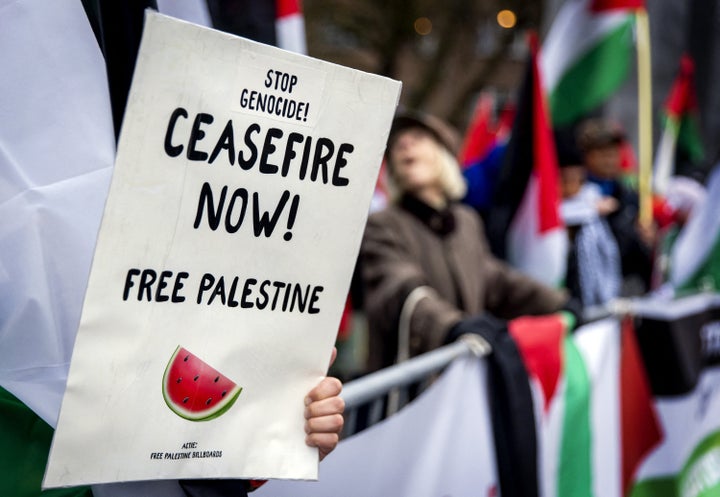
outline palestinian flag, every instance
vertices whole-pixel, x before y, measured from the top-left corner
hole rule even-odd
[[[688,54],[684,54],[681,59],[679,73],[671,89],[665,104],[664,130],[658,146],[654,170],[654,187],[655,193],[662,194],[666,192],[669,180],[679,165],[684,164],[698,164],[704,157],[704,150],[699,131],[697,99],[694,84],[694,63]]]
[[[677,296],[704,291],[720,291],[720,215],[720,169],[716,166],[708,181],[706,199],[703,204],[693,211],[689,220],[680,233],[670,253],[670,282]]]
[[[696,389],[689,394],[678,398],[670,397],[659,397],[656,402],[656,407],[666,431],[667,439],[643,463],[638,472],[637,480],[632,489],[631,497],[720,497],[720,391],[717,387],[720,382],[720,367],[715,367],[704,372]]]
[[[552,119],[555,126],[570,125],[598,108],[618,89],[628,76],[630,65],[634,58],[633,24],[634,20],[633,12],[644,6],[644,0],[567,0],[556,17],[544,42],[541,66],[549,96]]]
[[[556,315],[520,318],[510,322],[509,329],[519,347],[532,382],[536,399],[536,419],[540,460],[540,483],[544,496],[571,497],[620,497],[625,495],[639,462],[661,437],[653,407],[649,384],[645,375],[631,320],[621,323],[614,317],[586,325],[571,334],[572,320],[561,313]]]
[[[720,296],[706,293],[669,301],[656,298],[650,298],[636,302],[634,311],[639,318],[638,338],[655,398],[655,404],[665,435],[663,442],[645,458],[637,472],[631,497],[716,497],[720,495],[720,364]]]
[[[301,11],[299,0],[232,0],[207,0],[213,27],[217,29],[263,43],[299,53],[306,53],[306,43],[304,21]]]
[[[536,44],[531,40],[532,47],[518,101],[515,119],[495,189],[493,204],[487,219],[488,238],[494,253],[525,273],[549,285],[559,286],[564,279],[566,266],[567,238],[559,213],[558,161],[552,129],[548,116],[538,63]]]
[[[300,0],[276,0],[276,16],[275,21],[277,41],[276,46],[291,51],[304,54],[307,53],[304,19],[300,7]]]

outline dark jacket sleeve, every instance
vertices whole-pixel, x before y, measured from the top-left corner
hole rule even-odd
[[[363,240],[360,263],[364,286],[365,307],[370,333],[370,346],[369,369],[373,370],[392,364],[397,354],[397,334],[401,312],[411,292],[419,288],[429,287],[424,272],[411,253],[418,247],[411,247],[401,234],[400,220],[381,214],[369,217]],[[429,350],[441,345],[448,329],[462,317],[461,311],[428,288],[424,298],[417,305],[412,313],[411,336],[411,348],[415,350]]]
[[[637,225],[639,214],[639,202],[637,193],[619,184],[616,196],[619,203],[619,209],[606,218],[618,245],[621,259],[622,272],[623,276],[638,275],[647,289],[650,284],[653,262],[652,248],[643,241],[638,232]]]
[[[486,246],[486,255],[483,263],[487,286],[485,308],[495,316],[505,319],[510,319],[524,315],[536,315],[552,313],[561,309],[568,300],[567,292],[553,288],[538,281],[513,268],[508,264],[492,255],[486,242],[482,241]]]
[[[187,497],[247,497],[248,493],[248,482],[245,480],[219,479],[197,479],[189,480],[179,480],[180,486]]]

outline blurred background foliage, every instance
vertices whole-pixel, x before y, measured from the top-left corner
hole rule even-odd
[[[408,1],[390,0],[306,0],[303,4],[309,54],[322,59],[403,81],[401,104],[414,109],[421,109],[445,119],[459,128],[463,128],[469,118],[474,100],[482,89],[492,88],[500,99],[506,98],[515,90],[520,78],[526,52],[526,33],[528,29],[537,30],[541,24],[544,2],[537,0],[487,0],[483,1],[451,0],[438,1],[424,0]]]
[[[401,105],[434,114],[446,120],[463,133],[472,114],[476,100],[482,91],[491,94],[498,110],[508,101],[513,101],[520,81],[527,51],[527,37],[530,30],[538,33],[541,43],[557,11],[566,0],[388,0],[303,0],[303,6],[309,55],[347,66],[397,79],[403,82]],[[679,59],[683,53],[689,53],[696,62],[696,81],[700,113],[701,131],[707,154],[707,169],[713,164],[720,148],[720,93],[716,89],[720,74],[720,61],[716,55],[720,50],[720,0],[647,0],[646,5],[650,19],[652,46],[653,106],[658,116],[655,120],[655,143],[659,137],[660,112],[678,70]],[[633,75],[601,112],[623,124],[631,142],[636,143],[637,103],[636,81]]]

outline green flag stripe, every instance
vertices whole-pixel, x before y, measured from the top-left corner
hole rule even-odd
[[[677,497],[676,491],[677,489],[675,477],[665,477],[663,478],[654,478],[641,481],[635,484],[631,490],[630,497]]]
[[[682,149],[687,153],[688,157],[693,163],[697,163],[704,158],[704,147],[702,143],[696,119],[691,115],[685,113],[680,123],[677,146]]]
[[[564,341],[564,365],[566,382],[564,418],[563,416],[559,466],[558,464],[558,497],[592,497],[592,461],[591,454],[592,448],[590,414],[590,380],[582,358],[571,337],[566,337]]]
[[[704,262],[693,272],[692,276],[676,288],[677,297],[690,294],[700,291],[720,291],[720,237],[716,232],[717,237]]]
[[[720,497],[720,431],[716,431],[703,439],[693,451],[683,468],[678,480],[678,494],[684,497]]]
[[[606,100],[622,83],[626,79],[632,55],[633,39],[633,17],[629,17],[627,21],[621,24],[607,35],[600,43],[592,48],[565,72],[555,88],[551,89],[550,102],[550,109],[554,126],[569,124],[596,108]]]
[[[80,487],[56,489],[41,491],[41,482],[43,477],[53,433],[53,429],[11,393],[0,387],[0,495],[16,497],[93,497],[89,487]]]
[[[678,476],[655,477],[640,481],[634,485],[630,497],[720,497],[720,431],[715,431],[702,440],[695,448],[683,467]]]

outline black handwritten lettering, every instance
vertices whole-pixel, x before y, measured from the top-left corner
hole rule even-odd
[[[347,186],[349,183],[349,179],[345,177],[340,177],[340,170],[347,165],[347,161],[344,157],[345,153],[352,153],[354,150],[354,145],[346,143],[342,143],[339,148],[338,153],[333,170],[332,183],[335,186]]]
[[[283,131],[278,128],[270,128],[266,135],[259,166],[259,172],[266,174],[275,174],[278,170],[278,166],[268,162],[268,158],[277,148],[273,143],[273,139],[280,138],[283,136]]]
[[[214,117],[210,114],[204,113],[200,113],[196,115],[192,128],[188,145],[187,158],[193,161],[203,161],[207,160],[208,156],[207,152],[197,150],[196,148],[197,142],[201,140],[205,137],[206,133],[205,131],[201,129],[202,124],[210,124],[214,121]]]
[[[281,176],[285,178],[294,175],[299,179],[339,187],[349,186],[350,181],[347,172],[351,166],[351,157],[356,147],[349,143],[335,143],[331,138],[306,135],[295,131],[288,133],[277,127],[262,128],[259,123],[252,123],[244,129],[237,129],[232,120],[226,120],[223,126],[214,125],[215,117],[208,113],[196,113],[191,126],[179,126],[180,118],[189,119],[188,111],[178,106],[173,112],[169,120],[164,143],[165,153],[171,157],[179,157],[185,148],[181,143],[184,137],[187,142],[186,156],[191,162],[224,163],[234,167],[236,158],[241,170],[249,171],[255,168],[261,174]]]
[[[173,112],[170,117],[165,137],[164,146],[165,152],[171,157],[177,157],[183,152],[183,145],[172,145],[172,137],[178,118],[181,117],[188,118],[188,113],[184,108],[178,107]]]
[[[196,230],[201,224],[205,207],[207,207],[207,217],[209,227],[214,231],[218,228],[222,215],[223,208],[227,192],[227,186],[222,187],[220,198],[217,206],[215,206],[212,188],[208,182],[206,182],[202,185],[201,189],[196,216],[193,226]]]
[[[147,301],[180,303],[185,301],[185,296],[180,293],[184,286],[184,282],[189,276],[189,272],[181,271],[176,273],[169,270],[164,270],[159,272],[153,269],[146,269],[132,268],[127,271],[125,279],[125,283],[123,291],[123,300],[126,301],[131,298],[130,289],[135,287],[137,278],[139,275],[139,281],[137,281],[137,292],[134,298],[138,301],[148,300]],[[170,295],[163,292],[172,285],[172,290]]]
[[[225,226],[228,233],[236,233],[242,225],[244,220],[248,202],[248,191],[243,188],[237,188],[232,195],[228,207],[228,211],[225,217]],[[237,216],[237,220],[234,224],[232,221],[232,215],[235,208],[235,203],[239,198],[241,202],[240,212]]]
[[[244,188],[235,189],[227,202],[228,190],[228,185],[222,187],[217,201],[212,187],[209,182],[204,182],[201,188],[193,228],[198,229],[205,224],[214,232],[219,228],[223,219],[225,231],[232,234],[238,232],[244,223],[249,205],[252,211],[252,231],[255,237],[271,237],[283,213],[287,211],[286,224],[287,230],[282,237],[289,242],[292,238],[292,230],[297,215],[300,199],[298,195],[293,195],[291,205],[286,209],[291,193],[287,190],[283,191],[280,197],[271,209],[267,209],[261,204],[259,192],[252,192],[252,203],[250,203],[250,192]]]
[[[294,87],[298,81],[298,76],[271,69],[266,72],[265,87],[267,88],[276,90],[280,90],[284,92],[292,93]]]
[[[227,150],[228,160],[230,165],[234,165],[235,159],[235,153],[234,136],[232,123],[229,119],[214,149],[208,161],[211,165],[222,150]]]
[[[261,310],[315,314],[320,313],[320,295],[324,289],[322,285],[304,284],[295,282],[275,281],[267,279],[261,280],[254,277],[242,278],[238,276],[216,276],[210,273],[205,273],[202,277],[198,286],[196,304],[215,305],[221,305],[237,308],[239,304],[239,309],[256,309]],[[242,288],[238,303],[236,294]]]
[[[277,206],[273,215],[271,217],[269,212],[261,212],[259,201],[259,196],[257,192],[253,192],[253,223],[254,233],[256,237],[260,237],[263,233],[267,237],[271,236],[285,205],[290,197],[290,192],[285,190],[282,194]]]
[[[262,130],[257,123],[252,123],[247,129],[244,138],[244,142],[247,146],[250,152],[249,158],[245,158],[245,154],[241,151],[238,157],[238,163],[242,169],[246,170],[251,169],[257,159],[258,151],[256,146],[251,137],[253,133],[258,133]]]

